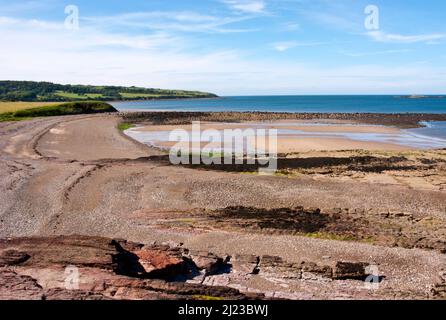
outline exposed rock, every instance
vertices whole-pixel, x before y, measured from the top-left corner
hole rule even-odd
[[[263,276],[276,278],[293,279],[300,279],[302,276],[302,270],[300,264],[291,263],[284,261],[281,257],[265,255],[261,257],[259,267],[259,273]]]
[[[302,262],[301,266],[302,270],[302,274],[304,278],[313,278],[314,276],[326,278],[332,278],[333,272],[332,268],[329,266],[320,266],[313,262]]]
[[[176,276],[187,272],[187,267],[184,259],[179,254],[174,252],[170,249],[166,250],[162,248],[152,247],[144,247],[143,249],[133,252],[138,258],[138,261],[141,265],[144,270],[142,276],[153,278],[168,278]]]
[[[434,250],[442,253],[446,253],[446,227],[442,218],[423,217],[421,213],[408,212],[394,209],[373,208],[369,209],[329,208],[320,209],[316,208],[307,208],[294,204],[290,207],[276,208],[263,208],[235,206],[213,210],[199,215],[200,219],[196,222],[195,227],[200,228],[210,226],[231,231],[238,231],[276,235],[277,234],[297,235],[334,240],[362,241],[376,245],[407,248],[416,248]]]
[[[252,255],[236,255],[229,261],[231,261],[232,269],[237,272],[240,272],[246,274],[257,274],[259,271],[259,267],[260,259],[258,256]]]
[[[23,263],[23,262],[27,261],[30,257],[27,253],[16,251],[18,250],[4,250],[0,255],[0,267],[6,266],[10,266]]]
[[[46,290],[42,296],[42,300],[112,300],[112,298],[104,296],[103,294],[95,292],[84,291],[80,290],[68,290],[60,288],[51,288],[53,289]]]
[[[205,251],[193,251],[189,253],[191,259],[199,270],[203,270],[205,273],[205,275],[213,275],[228,267],[224,258],[219,257],[212,253]]]
[[[265,275],[277,278],[313,280],[333,279],[334,280],[345,280],[349,279],[356,280],[361,280],[365,279],[367,275],[366,268],[369,264],[361,262],[345,262],[339,261],[333,266],[327,265],[323,265],[310,261],[303,261],[299,263],[292,263],[285,261],[280,257],[276,256],[270,256],[266,255],[261,257],[259,265],[259,274],[263,276]]]
[[[25,253],[31,257],[20,263],[15,264],[19,266],[25,265],[42,268],[58,265],[64,266],[71,265],[75,265],[79,267],[90,267],[108,270],[114,270],[112,256],[118,253],[115,247],[110,239],[96,237],[68,236],[62,237],[46,237],[26,238],[0,239],[0,249],[5,251],[12,249]]]
[[[9,270],[5,269],[0,271],[0,300],[41,300],[43,295],[43,291],[42,287],[38,284],[36,280],[31,277],[17,274],[16,272]]]
[[[369,264],[360,262],[348,262],[338,261],[334,267],[333,276],[334,279],[344,280],[345,279],[353,279],[362,280],[366,278],[367,274],[366,269]]]
[[[233,288],[181,282],[170,282],[165,279],[184,277],[192,272],[190,261],[184,256],[182,248],[171,248],[167,245],[144,245],[125,241],[94,237],[66,236],[65,237],[23,238],[0,240],[0,248],[2,263],[7,266],[0,268],[0,299],[92,300],[113,299],[198,299],[202,296],[216,297],[226,299],[245,299],[250,298],[263,299],[263,295],[246,295]],[[211,273],[216,266],[225,260],[211,254],[202,257],[200,267],[208,268]],[[65,283],[70,273],[66,273],[68,266],[75,269],[79,277],[75,280],[76,285],[72,288]]]
[[[420,127],[420,121],[446,121],[446,114],[402,114],[362,113],[284,113],[262,112],[126,112],[119,114],[128,122],[137,123],[174,124],[189,124],[193,121],[240,122],[241,121],[268,121],[281,119],[282,120],[307,120],[322,119],[351,120],[363,123],[385,125],[395,125],[404,128],[413,128]]]

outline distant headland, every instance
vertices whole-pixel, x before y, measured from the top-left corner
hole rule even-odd
[[[442,99],[446,98],[446,96],[438,95],[407,95],[403,96],[398,96],[398,98],[407,99]]]
[[[0,81],[0,101],[50,102],[67,102],[88,100],[105,101],[153,100],[162,99],[177,99],[200,98],[215,98],[219,96],[211,93],[196,91],[174,90],[151,88],[115,86],[72,85],[68,85],[56,84],[48,82],[20,81]]]

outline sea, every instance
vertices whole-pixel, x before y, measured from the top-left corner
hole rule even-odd
[[[136,110],[189,111],[244,111],[279,112],[305,112],[328,113],[342,112],[349,113],[364,113],[368,112],[373,113],[446,113],[446,97],[409,98],[402,96],[389,95],[383,96],[348,96],[234,96],[211,99],[184,99],[162,100],[133,101],[117,102],[112,104],[120,110]]]
[[[244,112],[249,111],[272,112],[348,113],[432,113],[439,114],[446,113],[446,96],[427,96],[411,98],[406,96],[390,95],[342,95],[306,96],[300,95],[298,96],[231,96],[209,99],[180,99],[113,102],[113,106],[122,111],[200,111],[204,112],[217,111],[235,111]],[[446,148],[446,122],[440,121],[422,122],[424,127],[404,131],[414,139],[422,139],[424,145],[430,138],[434,139],[429,147]]]

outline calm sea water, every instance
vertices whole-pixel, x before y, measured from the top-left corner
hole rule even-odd
[[[446,113],[446,98],[434,98],[412,99],[404,98],[396,96],[235,96],[231,97],[224,97],[216,99],[166,100],[141,101],[117,102],[112,104],[120,110],[152,110],[175,111],[254,111],[277,112],[317,112],[321,113],[342,112],[350,113],[360,112],[383,113],[403,113],[407,112],[424,113]]]
[[[118,109],[122,111],[247,111],[282,112],[306,112],[329,113],[339,112],[354,113],[446,113],[446,98],[432,98],[410,99],[398,96],[378,96],[373,96],[241,96],[225,97],[214,99],[187,99],[119,102],[111,103]],[[441,140],[432,141],[432,146],[439,147],[446,147],[446,122],[425,122],[426,127],[406,131],[414,139],[424,140],[421,144],[426,144],[426,136]],[[405,136],[403,140],[408,140]]]

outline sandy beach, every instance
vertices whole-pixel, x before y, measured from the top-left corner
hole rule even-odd
[[[390,141],[393,137],[403,136],[404,132],[400,128],[385,126],[360,124],[350,121],[297,121],[284,120],[280,121],[229,123],[201,122],[196,127],[203,132],[207,130],[219,130],[223,136],[224,130],[228,129],[237,130],[253,129],[278,130],[277,153],[289,153],[315,151],[354,150],[371,150],[398,151],[415,149],[414,147],[397,143],[385,142],[385,138]],[[150,125],[137,127],[127,131],[128,135],[144,143],[162,148],[168,149],[176,144],[171,141],[167,141],[169,133],[175,130],[184,130],[192,133],[192,125]],[[219,143],[209,143],[208,147],[218,151]],[[364,141],[369,135],[378,141]],[[266,138],[266,152],[270,141]],[[202,147],[206,147],[207,143],[202,143]],[[160,135],[164,140],[158,140]],[[222,141],[220,148],[224,148]],[[258,141],[257,146],[262,145]]]
[[[446,155],[444,150],[396,150],[366,151],[383,146],[349,141],[310,139],[297,146],[294,141],[281,140],[283,150],[302,151],[279,160],[279,172],[273,176],[261,176],[243,167],[196,167],[171,165],[163,152],[132,140],[116,128],[123,118],[113,115],[42,118],[14,123],[0,123],[0,167],[1,171],[0,198],[1,238],[81,235],[125,239],[147,244],[154,241],[180,245],[190,250],[234,257],[231,272],[206,276],[200,285],[236,288],[243,293],[255,292],[270,297],[296,299],[356,299],[435,298],[431,291],[438,286],[438,275],[446,264],[446,219],[444,215],[446,185],[445,168]],[[351,275],[337,280],[334,273],[320,274],[321,270],[339,270],[340,261],[360,267],[365,263],[379,266],[379,273],[386,276],[378,290],[363,290],[363,282]],[[56,285],[39,266],[27,265],[15,267],[16,276],[30,275],[44,287]],[[354,130],[395,133],[396,128],[366,126],[330,126],[328,130]],[[259,273],[242,273],[250,256],[263,258]],[[96,294],[108,295],[95,281],[93,275],[81,290],[95,290]],[[277,263],[268,268],[266,262],[271,256],[282,263],[278,269]],[[142,130],[155,131],[168,128],[156,125]],[[306,265],[293,271],[290,263]],[[298,130],[311,130],[315,128],[300,125]],[[335,151],[346,147],[363,150]],[[107,281],[96,273],[96,279]]]

